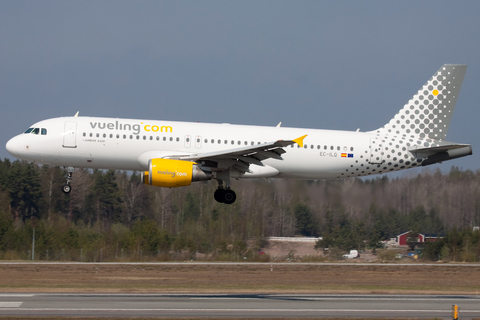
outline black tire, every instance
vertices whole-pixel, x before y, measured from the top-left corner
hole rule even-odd
[[[224,203],[224,196],[225,190],[223,189],[217,189],[214,194],[214,198],[217,202],[222,203]]]
[[[65,185],[62,187],[62,191],[66,194],[70,193],[71,189],[71,186],[69,185]]]
[[[226,204],[230,204],[234,203],[236,199],[236,195],[234,191],[232,190],[225,190],[224,197],[224,201],[222,201]]]

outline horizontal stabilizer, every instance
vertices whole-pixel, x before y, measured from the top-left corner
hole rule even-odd
[[[462,157],[472,155],[472,149],[471,145],[461,144],[448,144],[439,146],[426,148],[416,148],[416,145],[408,150],[418,159],[426,159],[422,162],[422,166],[429,165],[445,161]]]
[[[469,147],[471,151],[471,145],[463,144],[447,144],[449,145],[444,145],[436,147],[426,147],[428,148],[422,147],[414,146],[408,149],[417,158],[425,158],[432,155],[442,152],[447,152],[451,150],[459,149]]]

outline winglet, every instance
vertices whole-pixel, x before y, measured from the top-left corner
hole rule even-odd
[[[303,142],[304,138],[308,135],[303,135],[305,136],[302,136],[298,138],[291,140],[296,143],[301,147],[303,147]]]
[[[77,112],[74,116],[74,117],[78,117],[79,113],[79,111],[77,111]]]

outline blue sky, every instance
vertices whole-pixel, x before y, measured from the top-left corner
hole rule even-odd
[[[421,86],[445,63],[468,64],[467,72],[447,138],[451,141],[473,144],[475,155],[434,166],[446,171],[453,165],[472,170],[478,170],[477,148],[480,144],[479,110],[480,92],[480,1],[470,1],[163,1],[0,1],[0,143],[4,146],[9,138],[23,131],[33,123],[47,118],[72,115],[80,111],[79,115],[246,124],[274,126],[282,120],[283,126],[366,131],[375,129],[387,123]],[[0,158],[11,157],[2,146]]]

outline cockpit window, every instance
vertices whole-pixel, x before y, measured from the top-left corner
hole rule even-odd
[[[36,134],[47,135],[47,129],[45,128],[29,128],[23,133],[28,134]]]

